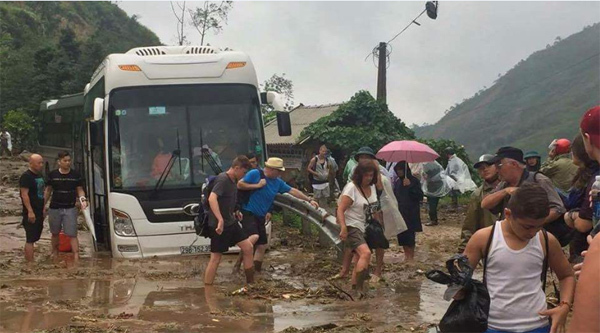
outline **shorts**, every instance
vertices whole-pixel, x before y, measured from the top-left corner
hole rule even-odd
[[[77,220],[78,214],[77,210],[74,206],[73,208],[52,208],[48,210],[49,222],[50,230],[53,235],[58,235],[62,231],[68,236],[72,238],[77,237]]]
[[[326,187],[322,189],[317,189],[313,188],[313,194],[315,199],[328,198],[330,197],[330,188],[328,184],[327,187]]]
[[[398,245],[403,246],[405,246],[414,247],[416,243],[416,233],[415,231],[407,230],[397,235]]]
[[[243,218],[241,222],[243,230],[248,237],[252,235],[258,235],[259,237],[255,245],[267,245],[268,241],[266,230],[265,219],[264,217],[259,217],[254,215],[250,212],[242,209]]]
[[[366,243],[365,237],[363,232],[359,229],[355,227],[348,226],[347,228],[348,232],[347,238],[345,244],[345,246],[347,246],[354,251],[357,248],[361,245]]]
[[[234,246],[240,242],[248,238],[240,226],[237,222],[229,226],[225,226],[223,231],[220,236],[216,232],[214,227],[210,226],[209,229],[209,236],[211,240],[210,247],[210,252],[215,253],[224,253],[228,251],[230,247]]]
[[[23,227],[26,233],[26,243],[33,243],[37,242],[40,238],[42,233],[44,216],[42,211],[38,212],[35,212],[35,222],[31,224],[28,220],[27,214],[24,214],[22,222]]]

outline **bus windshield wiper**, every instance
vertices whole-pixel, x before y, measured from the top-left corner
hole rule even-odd
[[[203,137],[203,131],[201,127],[200,129],[200,134],[201,156],[201,164],[202,172],[205,172],[204,167],[204,162],[205,158],[211,168],[215,174],[216,175],[220,174],[222,171],[218,164],[211,154],[208,148],[204,148]]]
[[[154,189],[154,193],[158,192],[159,189],[161,189],[165,182],[170,172],[170,171],[175,163],[175,160],[176,156],[180,158],[180,154],[181,154],[180,150],[174,150],[172,153],[170,158],[165,168],[161,174],[156,184]]]
[[[179,164],[180,171],[180,175],[182,174],[181,157],[181,152],[178,127],[176,131],[177,149],[173,151],[169,160],[163,171],[160,176],[156,184],[153,192],[155,193],[162,188],[175,162],[175,158],[177,155]]]

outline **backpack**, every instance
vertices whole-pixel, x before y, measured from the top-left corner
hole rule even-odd
[[[208,201],[208,199],[214,187],[214,182],[217,176],[208,176],[202,189],[202,192],[198,214],[194,219],[194,228],[197,235],[209,238],[209,231],[208,220],[210,208]]]
[[[237,195],[237,203],[238,209],[240,209],[246,204],[249,202],[251,194],[255,191],[253,190],[239,190],[238,188]],[[263,170],[259,169],[260,177],[260,179],[264,179],[266,178]]]
[[[567,246],[571,241],[575,233],[575,229],[572,228],[567,225],[564,219],[564,214],[560,214],[559,218],[551,222],[544,225],[543,229],[553,234],[557,239],[562,247]],[[562,192],[562,191],[555,187],[555,189],[562,201],[564,206],[567,207],[568,201],[566,196]],[[537,175],[541,172],[536,172],[534,175],[534,182],[537,183]]]

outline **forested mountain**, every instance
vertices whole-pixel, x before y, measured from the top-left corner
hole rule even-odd
[[[137,21],[135,15],[130,17],[116,5],[109,2],[50,2],[44,1],[26,2],[0,2],[0,116],[11,110],[21,110],[35,117],[41,100],[58,97],[62,95],[82,92],[96,67],[107,54],[118,52],[124,52],[133,47],[155,45],[160,45],[160,41],[156,35]]]
[[[499,78],[492,87],[481,90],[472,97],[450,108],[439,122],[433,125],[414,128],[416,136],[428,138],[448,138],[464,144],[472,160],[484,153],[493,153],[498,147],[510,145],[526,150],[536,150],[544,154],[549,143],[555,138],[563,137],[571,139],[576,135],[580,118],[587,108],[600,103],[600,25],[598,23],[564,39],[556,38],[554,44],[534,53]]]

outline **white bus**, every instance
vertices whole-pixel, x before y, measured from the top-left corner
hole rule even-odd
[[[201,187],[206,178],[228,168],[234,157],[240,154],[253,153],[265,160],[266,155],[260,102],[272,104],[276,110],[282,110],[276,93],[260,93],[255,71],[249,56],[241,52],[223,51],[211,47],[185,46],[138,47],[123,54],[112,54],[106,57],[85,87],[83,113],[86,120],[84,160],[90,205],[99,247],[109,249],[114,257],[134,258],[209,252],[209,240],[195,235],[193,224],[193,216],[201,195]],[[289,114],[278,111],[280,135],[290,135]]]
[[[73,167],[79,171],[83,170],[83,149],[82,145],[83,141],[82,135],[84,126],[82,109],[83,107],[83,93],[61,96],[60,99],[46,100],[41,102],[39,112],[41,125],[35,152],[40,154],[44,157],[45,163],[44,171],[46,175],[52,170],[58,168],[56,161],[58,152],[63,151],[67,151],[71,154],[73,161]]]

